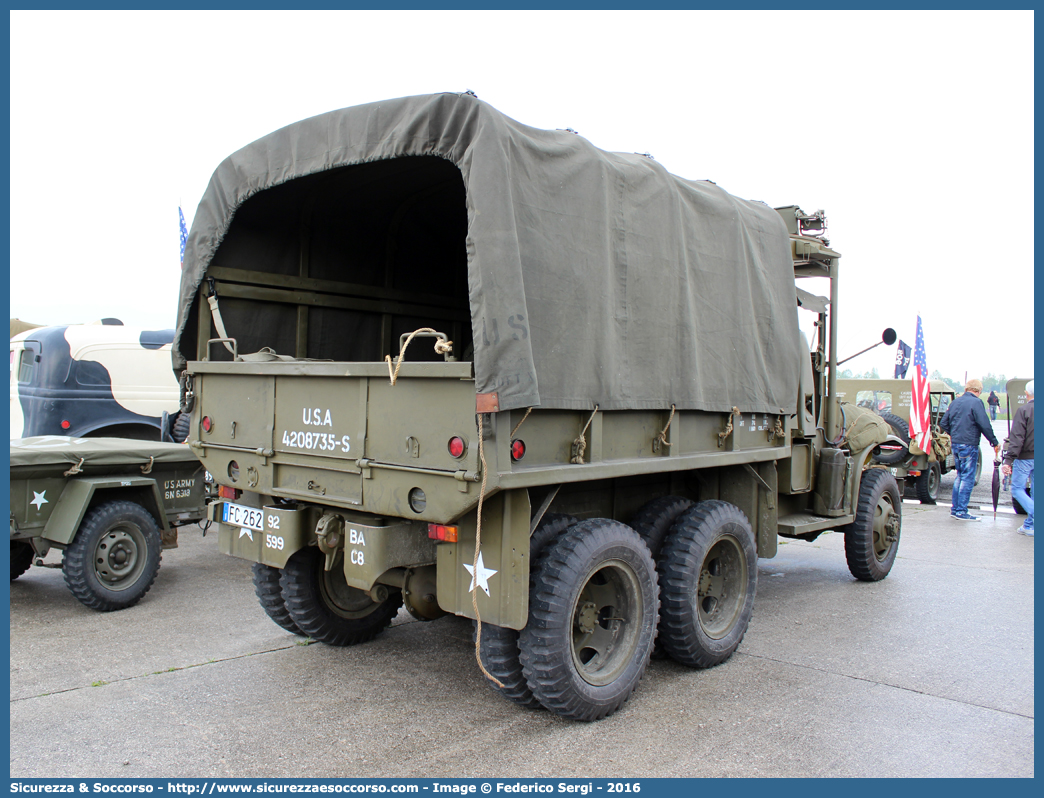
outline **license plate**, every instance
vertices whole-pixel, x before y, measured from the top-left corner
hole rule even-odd
[[[260,509],[248,507],[230,503],[224,503],[223,522],[233,526],[247,528],[257,531],[262,531],[264,514]]]

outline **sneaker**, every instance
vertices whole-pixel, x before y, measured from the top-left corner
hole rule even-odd
[[[1034,530],[1031,528],[1027,529],[1023,524],[1016,531],[1020,534],[1031,537],[1035,536],[1034,535]]]
[[[959,520],[968,521],[978,521],[979,518],[970,514],[966,512],[962,512],[964,513],[954,514],[953,517]]]

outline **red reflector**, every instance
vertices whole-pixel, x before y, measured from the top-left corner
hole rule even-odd
[[[448,443],[448,450],[452,457],[459,459],[464,455],[466,448],[464,440],[458,436],[453,436]]]
[[[428,536],[432,539],[445,542],[458,542],[458,527],[452,526],[430,523],[428,525]]]
[[[511,459],[514,461],[519,461],[525,456],[526,446],[522,440],[516,439],[511,442]]]
[[[67,430],[71,427],[71,424],[69,420],[62,420],[61,425],[62,429]]]
[[[238,499],[241,493],[238,489],[222,485],[218,487],[218,494],[220,498],[229,499],[234,501]]]
[[[918,477],[922,474],[921,473],[920,471],[912,470],[908,472],[909,476]]]
[[[212,428],[212,422],[209,416],[204,416],[202,420],[202,426],[205,432],[209,433]]]

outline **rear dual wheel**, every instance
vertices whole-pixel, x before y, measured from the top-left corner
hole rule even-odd
[[[255,593],[261,606],[270,619],[283,629],[295,635],[303,635],[302,631],[295,624],[286,607],[280,583],[282,573],[281,569],[273,567],[260,563],[254,563],[252,567],[252,577]]]
[[[348,585],[340,561],[329,571],[325,570],[325,555],[316,547],[307,547],[298,551],[289,558],[280,576],[280,586],[285,608],[290,618],[301,634],[331,645],[347,646],[365,642],[372,639],[391,623],[402,604],[402,594],[398,588],[390,588],[388,597],[382,602],[375,602],[368,593]]]
[[[498,687],[495,683],[489,682],[493,689],[512,702],[528,708],[542,708],[540,701],[535,697],[527,684],[520,659],[519,643],[519,632],[511,628],[482,624],[479,652],[483,667],[504,686]],[[548,545],[578,520],[568,515],[549,513],[544,515],[530,539],[530,565],[531,583],[541,556]]]
[[[656,571],[647,547],[632,528],[609,519],[592,519],[576,524],[549,546],[533,574],[528,624],[519,637],[521,660],[527,683],[535,698],[549,710],[569,719],[595,721],[617,711],[630,696],[647,668],[653,646],[659,601]]]
[[[11,540],[10,574],[11,573],[10,579],[12,582],[27,571],[32,564],[35,553],[30,543],[24,540]]]

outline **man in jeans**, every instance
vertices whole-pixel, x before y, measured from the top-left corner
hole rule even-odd
[[[993,430],[980,397],[983,385],[980,379],[970,379],[963,394],[952,402],[940,422],[941,429],[951,435],[951,444],[956,463],[956,476],[953,487],[951,516],[960,520],[975,521],[980,520],[968,512],[968,504],[973,486],[978,459],[980,434],[986,437],[994,447],[995,453],[999,456],[1000,444]]]
[[[1027,402],[1015,414],[1002,468],[1003,474],[1012,476],[1011,494],[1027,512],[1027,518],[1017,532],[1032,537],[1034,524],[1032,491],[1034,470],[1034,381],[1030,380],[1027,384],[1025,390]],[[1029,491],[1025,490],[1028,481]]]

